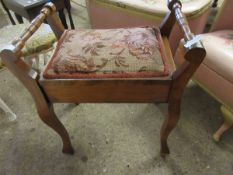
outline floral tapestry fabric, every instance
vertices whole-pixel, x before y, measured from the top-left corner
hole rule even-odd
[[[149,28],[130,28],[128,29],[112,29],[94,30],[90,29],[86,30],[71,30],[65,31],[57,46],[56,50],[44,74],[44,78],[63,78],[70,77],[68,78],[105,77],[113,78],[116,77],[145,77],[166,76],[168,73],[164,55],[160,54],[163,48],[161,44],[159,31],[157,29]]]

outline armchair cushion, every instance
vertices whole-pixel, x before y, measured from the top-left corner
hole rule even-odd
[[[207,55],[203,63],[204,64],[211,69],[216,72],[221,76],[233,83],[233,31],[231,30],[221,30],[223,31],[212,32],[214,33],[203,34],[201,35],[203,39],[203,43],[206,49],[207,53]]]
[[[128,29],[116,29],[94,30],[90,29],[70,30],[65,31],[58,43],[55,51],[50,62],[44,72],[44,78],[56,78],[60,79],[69,78],[126,78],[149,77],[168,76],[168,67],[165,54],[164,53],[164,48],[159,30],[154,28],[130,28]]]
[[[25,46],[22,51],[23,56],[29,56],[33,54],[37,54],[52,47],[55,42],[56,42],[56,38],[52,30],[48,24],[42,24],[37,32],[26,42]]]
[[[156,15],[162,17],[168,12],[167,4],[166,0],[95,0],[101,2],[102,2],[106,4],[112,4],[118,6],[123,7],[127,9],[133,9],[140,12],[142,11],[147,14],[151,14]],[[183,5],[182,11],[188,16],[198,15],[198,14],[203,12],[201,11],[205,11],[210,6],[211,6],[212,1],[210,0],[181,0],[181,1]]]

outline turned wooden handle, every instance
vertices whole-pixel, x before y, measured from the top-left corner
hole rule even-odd
[[[172,11],[174,11],[176,18],[177,21],[184,35],[185,42],[186,41],[188,41],[193,39],[194,38],[194,34],[192,33],[188,24],[188,22],[186,16],[182,13],[181,9],[182,7],[182,3],[178,0],[168,0],[168,8]]]
[[[205,49],[200,39],[193,34],[190,29],[186,16],[182,13],[181,8],[182,10],[182,3],[178,0],[167,0],[168,4],[168,8],[175,14],[176,20],[178,24],[184,35],[185,45],[184,43],[185,50],[186,48],[185,59],[187,60],[194,63],[198,63],[199,64],[204,58],[206,54],[206,53]]]
[[[18,51],[22,49],[24,47],[25,43],[37,30],[48,16],[55,12],[56,12],[56,8],[54,4],[50,2],[48,3],[46,3],[40,12],[40,14],[30,23],[29,27],[27,27],[24,31],[20,36],[20,37],[12,42],[13,46],[14,44],[16,48],[16,51]]]

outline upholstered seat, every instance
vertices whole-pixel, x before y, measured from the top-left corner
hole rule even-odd
[[[58,42],[57,47],[51,60],[44,73],[44,78],[56,78],[60,79],[69,78],[130,78],[149,77],[168,76],[168,68],[165,54],[162,52],[164,50],[159,30],[156,28],[129,28],[127,29],[123,29],[83,30],[68,30],[64,32],[61,38]]]
[[[203,64],[212,70],[216,72],[225,79],[233,83],[233,64],[229,64],[229,63],[233,63],[233,31],[231,30],[222,30],[220,31],[214,32],[200,35],[202,36],[202,38],[203,42],[206,49],[212,51],[207,53],[207,55],[203,62]]]

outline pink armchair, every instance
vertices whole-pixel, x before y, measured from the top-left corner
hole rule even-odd
[[[213,136],[215,141],[219,141],[223,133],[233,126],[233,22],[232,18],[233,12],[233,0],[225,0],[220,10],[217,15],[213,25],[209,33],[201,34],[202,40],[205,48],[207,52],[207,55],[203,62],[194,75],[193,78],[203,89],[211,95],[217,100],[221,103],[221,109],[224,119],[223,124]],[[176,64],[182,64],[183,60],[176,59]],[[179,49],[176,54],[179,54]]]

